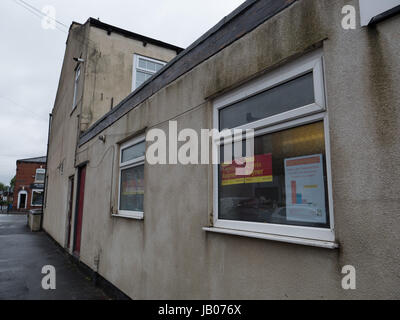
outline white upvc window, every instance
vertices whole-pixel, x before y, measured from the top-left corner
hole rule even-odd
[[[45,182],[45,176],[46,170],[41,168],[36,170],[35,179],[35,183],[41,184]]]
[[[224,159],[224,143],[228,147],[229,141],[214,141],[219,147],[221,165],[214,165],[213,174],[214,179],[213,204],[214,219],[212,228],[203,228],[208,231],[332,248],[336,247],[335,242],[329,143],[329,130],[326,110],[323,71],[323,61],[322,50],[318,50],[246,84],[216,99],[214,103],[214,127],[220,131],[227,129],[253,129],[255,134],[254,143],[254,171],[252,175],[244,177],[232,176],[235,159]],[[226,164],[226,160],[234,161],[232,165]]]
[[[36,189],[32,190],[31,205],[33,207],[41,207],[43,204],[43,197],[44,191],[42,190],[34,190]]]
[[[76,68],[75,72],[74,87],[73,101],[72,108],[74,110],[77,105],[78,95],[78,89],[80,77],[81,71],[81,67],[80,65]]]
[[[145,135],[133,139],[121,145],[120,150],[119,177],[119,189],[118,212],[119,216],[137,219],[143,219],[144,215],[144,191],[145,183],[144,178],[145,156],[146,146]]]
[[[134,54],[133,68],[133,72],[132,91],[136,90],[139,87],[156,73],[162,69],[166,64],[166,62],[147,57],[142,56],[140,55]]]

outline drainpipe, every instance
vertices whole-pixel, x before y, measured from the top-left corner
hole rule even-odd
[[[53,116],[50,112],[49,116],[49,120],[48,137],[47,143],[46,162],[46,171],[44,185],[44,197],[42,203],[42,215],[40,225],[40,230],[44,229],[43,228],[44,212],[45,205],[47,202],[47,197],[48,191],[47,193],[48,169],[48,165],[49,145],[50,135],[52,120],[52,116]]]

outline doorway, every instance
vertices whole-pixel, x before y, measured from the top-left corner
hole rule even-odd
[[[81,245],[82,223],[83,219],[84,199],[85,188],[86,172],[86,166],[84,166],[79,168],[78,175],[78,186],[77,193],[76,210],[75,217],[74,246],[73,251],[75,256],[80,257]]]
[[[22,209],[22,210],[27,208],[27,198],[28,194],[27,191],[20,191],[18,195],[18,200],[17,209]]]

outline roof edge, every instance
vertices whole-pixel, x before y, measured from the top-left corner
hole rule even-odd
[[[157,73],[124,99],[115,107],[89,127],[88,130],[80,135],[78,145],[80,147],[91,140],[126,114],[151,96],[200,64],[250,32],[266,21],[270,19],[299,0],[247,0],[230,14],[225,17],[191,45],[174,58]],[[229,28],[231,24],[235,24],[235,32],[231,32]]]
[[[46,158],[48,157],[44,156],[42,157],[36,157],[24,159],[20,159],[16,161],[18,162],[23,163],[25,162],[36,163],[46,163]]]
[[[90,17],[87,22],[92,26],[101,29],[110,33],[114,32],[129,38],[132,38],[143,42],[144,43],[148,43],[176,51],[177,55],[185,49],[159,40],[138,34],[125,29],[120,28],[100,21],[100,20]]]

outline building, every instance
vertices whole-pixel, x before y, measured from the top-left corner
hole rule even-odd
[[[87,129],[77,137],[73,129],[56,132],[54,128],[69,127],[68,105],[58,105],[52,127],[49,152],[49,185],[44,221],[45,230],[81,262],[133,299],[325,299],[400,298],[399,266],[400,262],[399,235],[400,151],[400,73],[400,42],[393,40],[399,37],[400,17],[395,10],[374,12],[368,26],[360,26],[359,11],[365,1],[351,0],[261,0],[247,1],[94,123],[86,121]],[[154,133],[168,133],[169,143],[180,138],[179,146],[204,129],[227,129],[252,129],[256,132],[254,164],[259,170],[250,177],[231,177],[229,165],[197,164],[192,157],[188,164],[173,164],[176,154],[168,153],[169,163],[150,164],[143,155],[155,145]],[[342,285],[343,270],[356,270],[357,290],[350,290]],[[59,136],[72,135],[69,147],[60,148]],[[56,170],[62,159],[68,159],[68,173]],[[345,23],[356,18],[354,28]],[[113,79],[113,87],[120,83]]]
[[[109,25],[98,20],[91,18],[84,24],[72,23],[69,34],[57,93],[54,107],[52,111],[48,155],[48,169],[49,183],[47,199],[46,212],[56,212],[46,216],[46,224],[57,225],[58,230],[68,230],[66,234],[55,236],[64,245],[69,242],[71,224],[73,220],[75,192],[78,186],[75,156],[79,136],[95,123],[105,114],[116,107],[128,94],[142,86],[152,74],[156,72],[183,50],[176,46]],[[61,221],[58,213],[67,215],[66,221]],[[65,228],[65,222],[69,227]]]
[[[12,210],[17,211],[24,212],[35,209],[41,209],[43,204],[44,188],[46,172],[46,157],[38,157],[36,158],[17,160],[16,178],[14,190],[14,196]]]

